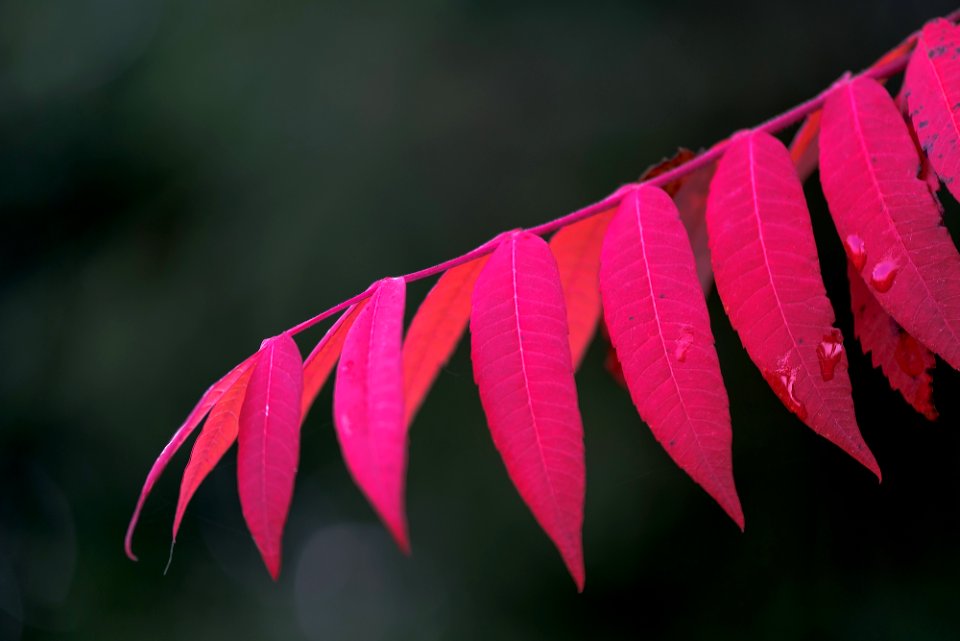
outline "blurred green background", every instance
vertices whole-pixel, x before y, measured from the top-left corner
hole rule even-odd
[[[408,497],[414,555],[404,559],[380,527],[340,462],[326,390],[304,427],[301,466],[286,536],[283,575],[272,584],[241,521],[231,451],[189,508],[170,571],[162,576],[185,447],[148,502],[135,542],[141,563],[127,561],[120,542],[142,481],[157,454],[206,385],[272,335],[389,275],[411,271],[463,252],[505,229],[541,222],[593,201],[682,145],[699,148],[816,94],[847,69],[861,69],[928,18],[955,9],[951,2],[611,2],[262,2],[159,0],[9,0],[0,8],[0,639],[614,639],[618,638],[955,639],[960,635],[960,437],[957,433],[959,377],[941,363],[935,376],[940,421],[926,425],[870,367],[852,339],[841,252],[814,181],[808,189],[826,279],[848,345],[860,426],[884,470],[883,484],[784,410],[746,358],[713,293],[710,306],[734,421],[736,474],[748,525],[744,534],[668,459],[602,366],[604,345],[596,343],[578,376],[587,447],[586,592],[578,596],[557,555],[517,497],[489,438],[463,348],[445,370],[412,430]],[[418,282],[409,293],[414,307],[430,284]],[[314,329],[300,343],[305,354],[322,333]]]

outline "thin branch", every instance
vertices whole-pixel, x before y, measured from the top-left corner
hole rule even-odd
[[[648,180],[623,185],[609,195],[597,202],[565,215],[526,230],[537,235],[544,235],[617,206],[627,192],[643,184],[653,186],[663,186],[694,172],[722,156],[733,137],[718,142],[688,162]],[[799,122],[807,116],[820,109],[831,90],[832,86],[812,98],[754,127],[752,130],[777,133]],[[430,267],[401,276],[408,283],[425,279],[494,252],[506,231],[468,252]],[[904,70],[914,47],[903,48],[898,55],[882,64],[876,64],[856,76],[878,79],[888,78]],[[367,298],[372,294],[373,286],[366,290],[287,330],[288,334],[297,334]],[[912,34],[893,51],[908,43],[913,44],[918,36],[919,30]],[[944,18],[953,22],[960,20],[960,8]]]

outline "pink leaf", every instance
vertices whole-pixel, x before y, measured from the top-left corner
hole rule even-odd
[[[412,321],[403,343],[403,360],[405,422],[409,425],[417,412],[441,368],[449,359],[461,337],[469,319],[471,294],[477,277],[486,263],[488,257],[482,257],[451,269],[442,275],[423,301]]]
[[[892,388],[900,392],[910,405],[929,420],[936,420],[937,412],[932,402],[931,376],[930,371],[936,365],[933,354],[902,329],[880,306],[851,262],[848,266],[848,273],[855,334],[859,340],[864,354],[871,353],[873,366],[881,368]]]
[[[585,486],[585,472],[582,423],[579,412],[570,351],[563,290],[555,260],[544,240],[525,232],[513,232],[497,247],[475,285],[470,325],[474,375],[493,440],[518,491],[545,532],[556,545],[579,590],[583,589],[584,573],[581,535]]]
[[[960,141],[960,29],[947,20],[938,19],[930,22],[923,28],[908,66],[904,82],[904,91],[910,117],[920,145],[935,170],[954,197],[960,199]]]
[[[297,346],[289,334],[285,333],[264,341],[259,359],[249,380],[239,419],[237,465],[239,498],[245,520],[270,574],[276,580],[280,572],[282,535],[290,505],[299,456],[300,412],[303,384],[301,356]]]
[[[223,395],[211,411],[198,438],[194,444],[189,461],[182,477],[180,492],[173,527],[172,539],[175,541],[185,510],[191,499],[199,486],[220,460],[237,438],[241,408],[245,397],[248,383],[254,368],[248,368]]]
[[[304,382],[304,387],[301,405],[301,421],[305,418],[307,413],[326,381],[335,364],[340,356],[346,336],[359,314],[366,305],[370,299],[364,299],[346,310],[329,329],[304,362],[303,370]]]
[[[821,139],[821,181],[833,220],[850,257],[882,307],[909,333],[956,368],[960,368],[960,256],[942,222],[938,204],[923,180],[918,178],[919,158],[907,128],[890,95],[873,80],[863,78],[837,85],[825,103]]]
[[[405,298],[405,281],[401,278],[388,278],[381,281],[370,298],[370,302],[357,318],[346,339],[338,367],[334,393],[334,422],[344,458],[350,473],[402,550],[409,554],[409,543],[404,505],[404,491],[407,457],[407,426],[404,413],[404,389],[401,345]]]
[[[713,278],[705,216],[706,205],[710,182],[716,168],[716,162],[711,162],[683,177],[664,185],[663,190],[672,197],[679,211],[680,220],[686,230],[695,259],[697,276],[704,294],[708,294],[713,284]],[[641,181],[648,180],[694,159],[697,154],[682,147],[676,155],[648,169],[641,177]],[[605,367],[618,384],[626,388],[626,382],[614,348],[609,344],[605,360]],[[602,331],[606,340],[609,336],[604,324]]]
[[[658,188],[642,186],[626,195],[604,239],[600,276],[605,320],[632,398],[640,415],[677,464],[710,494],[742,529],[744,521],[732,474],[731,431],[727,397],[716,354],[704,296],[697,277],[694,256],[677,209],[668,195]]]
[[[259,352],[245,360],[207,389],[191,412],[155,461],[148,474],[131,518],[125,537],[125,552],[130,559],[136,561],[137,557],[132,550],[132,538],[141,512],[146,500],[168,463],[208,412],[234,383],[255,361]]]
[[[679,212],[680,218],[688,234],[696,262],[698,278],[705,294],[711,289],[713,281],[708,240],[706,229],[705,214],[709,185],[716,168],[716,162],[711,162],[688,174],[672,181],[661,188],[673,198]],[[647,169],[641,176],[641,182],[651,179],[680,166],[696,158],[698,154],[688,149],[680,148],[676,154]]]
[[[736,137],[721,160],[711,186],[707,217],[717,289],[731,322],[751,358],[782,402],[811,428],[847,452],[879,476],[879,469],[857,426],[841,333],[834,326],[834,312],[824,290],[813,232],[801,185],[785,146],[767,133],[749,132]]]
[[[819,146],[820,122],[822,115],[822,110],[817,110],[810,114],[803,122],[796,133],[790,145],[789,151],[801,182],[805,182],[818,166],[819,160]],[[879,58],[869,68],[876,69],[884,66],[907,55],[914,44],[915,39],[911,37],[905,40]],[[879,82],[885,82],[885,78]]]
[[[615,210],[609,210],[562,228],[554,235],[549,244],[556,261],[564,294],[569,331],[569,340],[574,370],[578,369],[584,355],[596,331],[601,311],[598,274],[603,236]]]

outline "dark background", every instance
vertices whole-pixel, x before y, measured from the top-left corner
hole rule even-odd
[[[283,575],[272,584],[238,513],[232,450],[189,508],[170,571],[162,576],[185,447],[148,502],[135,543],[141,563],[124,558],[121,537],[148,467],[205,386],[272,335],[362,289],[375,278],[414,270],[466,251],[501,230],[539,223],[599,198],[679,146],[702,147],[816,94],[847,69],[861,69],[929,17],[955,9],[951,2],[634,3],[470,2],[335,3],[156,0],[54,0],[0,4],[0,639],[339,639],[712,638],[954,639],[960,635],[959,376],[940,363],[935,377],[941,420],[928,425],[891,391],[852,341],[842,255],[814,179],[808,189],[827,284],[847,340],[860,424],[884,471],[883,484],[783,409],[750,363],[712,294],[709,302],[732,410],[737,481],[748,521],[744,535],[668,458],[602,368],[603,343],[594,345],[578,378],[587,445],[586,592],[578,596],[556,553],[517,497],[489,438],[463,348],[444,371],[412,430],[408,500],[415,555],[404,559],[380,527],[341,464],[325,390],[304,428],[301,466],[286,536]],[[420,282],[409,291],[413,307],[430,284]],[[305,354],[322,332],[314,329],[300,343]]]

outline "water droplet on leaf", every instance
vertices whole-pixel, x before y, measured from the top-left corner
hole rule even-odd
[[[687,325],[681,326],[681,336],[677,339],[674,354],[676,359],[680,362],[685,362],[688,351],[693,342],[693,331],[691,327]]]
[[[845,244],[849,258],[858,272],[862,270],[865,264],[867,256],[864,241],[858,234],[851,234],[846,237]]]
[[[785,367],[781,367],[775,372],[764,371],[764,376],[773,390],[787,408],[795,414],[803,421],[806,421],[808,415],[805,405],[795,396],[795,387],[797,375],[797,368],[789,369]]]
[[[919,343],[909,334],[901,331],[898,341],[894,356],[899,367],[908,375],[912,377],[919,376],[925,369],[923,358],[923,349]]]
[[[884,260],[877,263],[873,269],[870,278],[870,283],[877,292],[884,293],[890,290],[898,273],[898,269],[895,262],[888,260]]]
[[[822,341],[817,347],[817,354],[820,366],[822,379],[826,382],[834,378],[835,370],[842,357],[843,353],[842,335],[839,330],[833,329],[830,334],[824,336]]]

